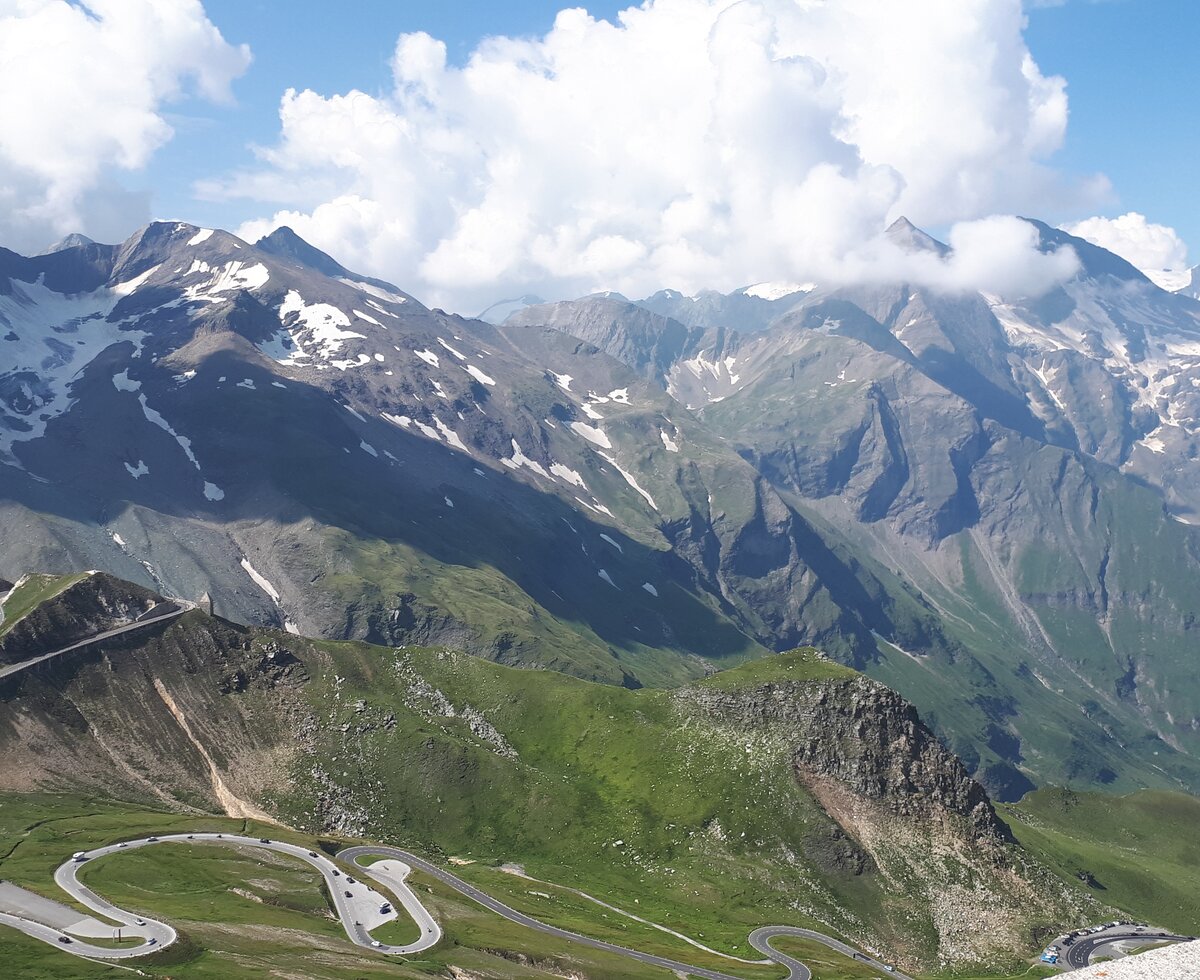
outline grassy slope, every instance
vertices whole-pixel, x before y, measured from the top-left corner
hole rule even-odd
[[[1021,803],[1003,808],[1017,839],[1067,878],[1077,880],[1077,875],[1091,876],[1095,897],[1140,919],[1189,934],[1200,934],[1200,846],[1195,835],[1200,823],[1200,800],[1177,793],[1144,791],[1121,797],[1048,789],[1029,794]]]
[[[14,589],[3,603],[3,619],[0,623],[0,636],[5,635],[15,624],[39,605],[59,594],[85,577],[81,574],[75,575],[53,575],[35,574],[29,576],[19,587]]]
[[[328,737],[309,760],[332,770],[338,799],[378,798],[377,835],[440,858],[453,854],[472,860],[459,873],[519,909],[567,928],[751,978],[776,976],[772,968],[738,968],[560,888],[504,874],[495,865],[516,860],[537,878],[572,886],[735,955],[747,955],[745,937],[754,926],[779,921],[822,928],[836,905],[850,906],[870,922],[913,911],[903,892],[888,894],[869,876],[816,875],[806,858],[828,821],[790,777],[789,764],[767,744],[728,744],[691,723],[681,725],[669,692],[620,690],[549,672],[513,670],[461,655],[413,649],[399,653],[359,644],[316,643],[305,657],[314,676],[308,693]],[[477,909],[433,882],[418,880],[450,940],[416,965],[380,967],[348,947],[335,924],[323,916],[319,882],[302,867],[288,868],[269,858],[170,845],[98,862],[85,873],[102,892],[135,909],[163,911],[189,938],[155,971],[192,979],[256,974],[267,962],[315,976],[416,975],[448,965],[496,971],[495,949],[578,968],[591,976],[655,976],[523,931]],[[1188,924],[1158,908],[1141,912],[1163,882],[1177,881],[1167,896],[1178,904],[1200,885],[1186,831],[1200,814],[1200,802],[1165,795],[1126,798],[1109,814],[1087,797],[1083,806],[1039,794],[1007,812],[1021,840],[1075,886],[1080,859],[1107,888],[1097,898],[1180,929]],[[243,829],[241,821],[188,817],[70,797],[0,798],[0,875],[50,895],[51,871],[67,853],[124,837],[187,829]],[[853,672],[804,650],[718,674],[702,683],[723,688],[849,676]],[[60,952],[0,931],[0,953],[23,965],[21,976],[72,976],[47,964],[68,963]],[[502,730],[520,756],[516,764],[489,749],[461,716],[470,704]],[[420,681],[449,693],[458,717],[445,717],[417,694]],[[825,957],[830,980],[854,965]],[[1091,840],[1111,840],[1121,848],[1119,860]],[[499,975],[520,977],[525,969],[506,960]],[[233,882],[262,900],[229,892]]]
[[[285,975],[344,980],[366,976],[407,977],[445,975],[450,964],[488,976],[545,976],[543,972],[497,955],[496,951],[562,972],[575,968],[590,976],[662,977],[662,971],[643,968],[623,958],[592,951],[514,926],[417,874],[412,881],[445,930],[447,941],[417,960],[395,962],[352,946],[331,914],[318,876],[300,862],[243,849],[166,844],[97,861],[82,874],[86,883],[124,907],[164,917],[181,931],[181,943],[136,965],[150,975],[195,980],[227,980],[231,977],[258,977],[277,970]],[[220,829],[292,840],[313,847],[316,839],[227,819],[186,817],[71,796],[11,796],[0,797],[0,875],[21,885],[63,901],[52,883],[53,868],[74,849],[155,832]],[[88,963],[8,929],[0,928],[0,953],[8,974],[30,980],[124,976],[127,971]],[[778,971],[750,969],[748,978],[777,976]],[[705,957],[694,950],[687,960],[700,963]],[[641,931],[624,940],[641,945]]]
[[[804,884],[805,872],[788,864],[784,853],[804,854],[812,836],[829,822],[791,776],[787,763],[766,750],[748,754],[744,742],[726,746],[703,731],[681,729],[668,692],[594,685],[548,671],[529,672],[502,668],[467,656],[408,649],[402,658],[365,645],[321,644],[338,658],[313,680],[312,702],[328,706],[321,725],[327,740],[316,749],[317,761],[328,768],[342,799],[370,800],[376,832],[426,852],[457,855],[480,862],[462,869],[464,878],[488,874],[485,865],[519,860],[536,877],[575,886],[687,934],[704,933],[715,947],[734,953],[751,929],[780,915],[797,920],[787,896],[801,891],[818,910],[835,899],[829,894],[814,895]],[[403,709],[409,685],[395,671],[396,659],[450,697],[460,715],[468,705],[480,711],[507,736],[520,758],[515,765],[474,738],[464,720]],[[782,677],[822,676],[842,669],[801,653],[774,661]],[[319,787],[304,785],[312,762],[300,764],[297,808]],[[746,665],[747,681],[765,678],[763,665]],[[514,905],[531,902],[525,887],[512,889]],[[502,874],[488,880],[498,888],[511,888],[514,880]]]
[[[275,803],[296,823],[314,820],[314,798],[370,816],[372,835],[424,853],[470,859],[461,874],[532,914],[624,942],[636,929],[628,922],[599,922],[596,909],[560,895],[548,906],[527,884],[494,870],[504,862],[519,862],[535,878],[570,885],[732,954],[744,955],[746,934],[759,925],[777,922],[804,925],[932,962],[938,939],[920,883],[901,877],[890,883],[871,868],[856,874],[840,831],[795,779],[790,742],[766,731],[718,729],[678,709],[672,692],[614,688],[544,671],[513,670],[458,654],[323,643],[316,646],[329,657],[305,656],[313,677],[308,694],[317,714],[317,742],[295,767],[296,790]],[[726,688],[854,676],[852,671],[805,650],[743,665],[701,683]],[[519,758],[506,759],[475,734],[467,717],[473,709],[503,733]],[[659,933],[648,933],[638,946],[688,960],[690,953]],[[455,715],[449,717],[435,690],[451,702]]]

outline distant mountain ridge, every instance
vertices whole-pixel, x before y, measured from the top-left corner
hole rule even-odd
[[[1084,265],[1078,277],[1039,299],[939,293],[905,283],[843,289],[811,284],[687,297],[667,289],[637,304],[614,294],[522,308],[497,325],[430,310],[392,284],[356,274],[284,229],[253,245],[222,231],[158,222],[116,246],[79,242],[35,258],[0,250],[0,448],[0,575],[102,568],[147,587],[193,599],[209,591],[220,615],[335,638],[448,646],[508,664],[548,667],[626,687],[679,684],[767,652],[812,643],[902,691],[991,791],[1008,800],[1035,784],[1200,787],[1200,689],[1189,664],[1200,599],[1195,392],[1200,375],[1200,303],[1160,290],[1120,258],[1036,223],[1045,248],[1075,247]],[[916,248],[940,247],[916,228],[893,228]]]

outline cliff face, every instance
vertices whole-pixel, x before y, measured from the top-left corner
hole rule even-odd
[[[868,945],[882,941],[907,968],[927,968],[930,956],[911,941],[915,921],[935,939],[933,958],[943,967],[971,962],[984,963],[1029,943],[1041,924],[1061,920],[1072,901],[1066,890],[1019,848],[982,788],[922,722],[913,706],[891,690],[867,678],[858,676],[815,681],[750,684],[727,690],[701,685],[676,693],[676,707],[686,718],[710,725],[710,737],[750,746],[781,759],[777,771],[790,772],[846,836],[849,853],[860,855],[857,873],[881,891],[887,910],[859,940]]]
[[[253,632],[192,612],[170,622],[157,624],[63,655],[0,681],[0,790],[84,792],[186,810],[263,817],[257,801],[286,779],[286,764],[296,750],[292,729],[306,674],[298,659],[269,640],[255,643]],[[46,621],[60,621],[65,615],[62,608],[46,608]],[[46,607],[71,602],[65,595]],[[126,597],[136,608],[137,596]]]
[[[921,721],[915,708],[893,691],[861,675],[852,679],[819,683],[782,683],[732,691],[696,688],[680,693],[679,700],[704,716],[725,724],[753,728],[784,728],[793,747],[793,761],[798,778],[808,785],[832,779],[858,798],[877,802],[900,817],[958,823],[969,838],[996,843],[1013,841],[1010,832],[997,815],[983,788],[969,776],[960,760],[944,747]]]
[[[0,641],[0,664],[17,663],[65,647],[98,633],[132,622],[163,599],[151,591],[103,573],[94,573],[70,586],[51,601],[42,603],[19,620]]]

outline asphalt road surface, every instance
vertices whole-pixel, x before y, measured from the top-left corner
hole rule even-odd
[[[684,975],[712,980],[740,980],[734,976],[577,934],[539,921],[508,906],[438,866],[404,850],[383,845],[345,848],[337,855],[341,868],[330,858],[295,844],[231,834],[196,833],[166,835],[116,843],[81,853],[59,866],[54,877],[61,890],[101,918],[88,917],[20,888],[0,883],[0,922],[76,956],[105,960],[121,960],[149,955],[175,942],[178,934],[169,924],[119,908],[78,881],[78,870],[96,859],[161,843],[212,844],[257,848],[285,854],[306,862],[321,873],[347,935],[356,945],[386,955],[408,956],[433,947],[442,939],[441,929],[405,880],[415,868],[508,920],[539,932]],[[841,953],[888,972],[888,967],[843,943],[814,931],[784,926],[757,929],[750,937],[750,944],[789,971],[787,980],[810,980],[811,972],[802,962],[769,946],[773,938],[790,935],[817,941]],[[411,916],[419,931],[418,939],[406,945],[384,945],[370,936],[375,928],[398,917],[393,900]],[[86,940],[108,936],[119,927],[125,937],[139,940],[135,945],[118,947],[100,946]],[[346,865],[387,889],[390,895],[377,890],[343,871]],[[360,863],[369,858],[380,859],[369,865]],[[905,975],[892,971],[892,975],[909,980]]]
[[[449,872],[407,851],[387,846],[365,846],[345,849],[338,854],[339,858],[356,864],[360,858],[383,855],[392,857],[435,878],[447,886],[510,921],[542,933],[690,976],[708,978],[712,980],[738,980],[730,975],[631,949],[575,933],[543,923],[506,905]],[[754,931],[748,940],[756,949],[789,970],[787,980],[811,980],[811,971],[801,961],[773,949],[768,943],[773,937],[790,935],[813,940],[866,964],[870,964],[903,980],[911,980],[905,975],[888,969],[887,965],[868,957],[849,946],[817,932],[786,926],[770,926]]]
[[[789,979],[806,980],[812,975],[804,964],[789,955],[776,950],[770,944],[771,940],[778,937],[793,937],[811,940],[822,944],[860,963],[874,967],[901,980],[912,980],[907,975],[880,961],[875,959],[844,943],[813,930],[787,926],[767,926],[756,930],[750,934],[748,941],[753,947],[790,970]]]
[[[142,629],[149,625],[176,618],[195,608],[194,604],[181,600],[167,600],[156,605],[132,623],[102,632],[63,648],[20,663],[0,667],[0,680],[27,669],[65,654],[104,640],[110,639],[138,629]]]
[[[1191,937],[1181,936],[1151,927],[1138,928],[1125,925],[1105,929],[1101,932],[1080,937],[1070,945],[1063,945],[1063,937],[1056,941],[1062,951],[1060,955],[1060,963],[1066,971],[1079,969],[1089,965],[1092,957],[1099,955],[1114,956],[1114,950],[1106,948],[1117,942],[1130,941],[1145,945],[1188,941]]]
[[[172,944],[178,937],[173,927],[119,908],[78,882],[78,870],[95,859],[160,843],[217,844],[265,849],[295,857],[318,869],[325,880],[336,910],[350,940],[360,946],[385,955],[412,955],[434,946],[441,938],[441,930],[404,881],[409,869],[400,862],[386,862],[379,871],[363,868],[363,872],[388,887],[405,909],[410,909],[422,932],[414,942],[404,945],[381,944],[371,938],[371,931],[398,917],[391,897],[359,881],[349,882],[348,877],[329,857],[293,844],[229,834],[199,833],[170,835],[123,842],[87,851],[61,865],[54,874],[56,885],[86,908],[110,921],[112,930],[121,925],[125,933],[143,938],[138,945],[117,948],[93,945],[69,926],[59,928],[42,921],[49,918],[34,895],[22,907],[19,894],[8,895],[7,907],[15,911],[0,912],[0,922],[76,955],[105,960],[126,959],[148,955]],[[380,911],[386,904],[390,911]]]

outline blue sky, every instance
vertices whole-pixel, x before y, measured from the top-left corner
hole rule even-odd
[[[1105,2],[1074,2],[1031,11],[1027,42],[1044,72],[1064,75],[1068,82],[1072,110],[1066,145],[1058,159],[1075,171],[1099,170],[1110,176],[1120,201],[1110,211],[1137,210],[1156,221],[1171,225],[1192,245],[1192,262],[1200,261],[1200,193],[1197,189],[1197,162],[1200,158],[1200,59],[1196,56],[1200,35],[1200,5],[1190,0],[1109,0]]]

